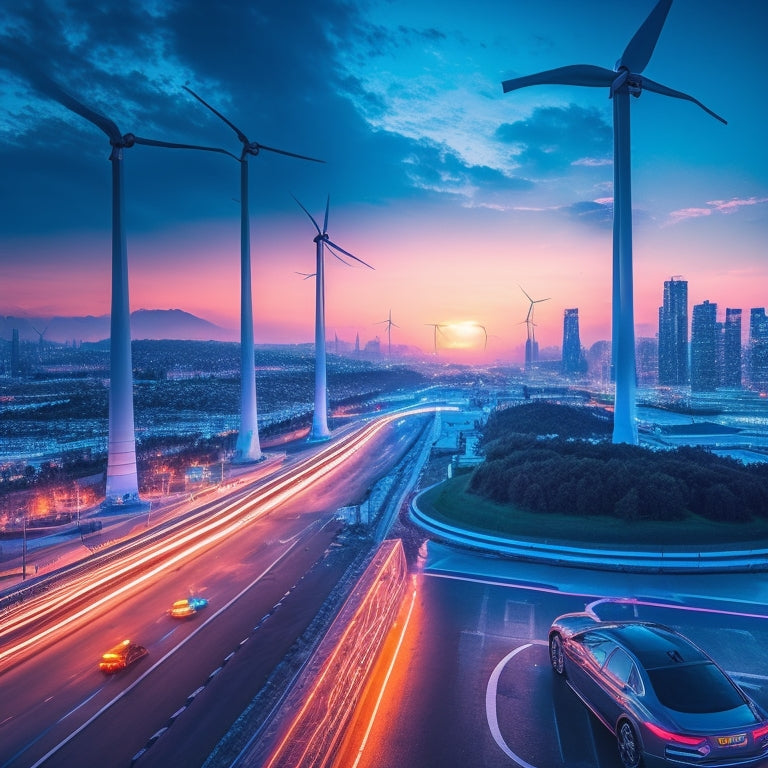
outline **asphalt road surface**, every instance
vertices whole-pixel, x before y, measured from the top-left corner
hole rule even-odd
[[[207,545],[155,573],[153,564],[135,570],[137,585],[108,597],[102,608],[33,647],[33,652],[13,659],[0,674],[0,767],[27,768],[37,765],[104,768],[135,765],[202,765],[211,750],[260,689],[279,662],[315,616],[355,553],[337,537],[342,527],[333,514],[341,506],[359,502],[373,481],[391,468],[409,448],[425,422],[422,416],[387,425],[374,439],[358,447],[340,462],[321,464],[319,475],[306,488],[287,483],[276,506],[226,537]],[[97,666],[101,653],[126,637],[147,647],[150,654],[125,671],[112,676],[102,675]],[[210,604],[189,620],[174,620],[167,614],[172,602],[193,593],[207,598]],[[57,616],[67,617],[81,606],[62,603]],[[27,632],[21,630],[0,648],[0,654]],[[115,572],[106,586],[122,584]]]
[[[595,610],[603,619],[634,615],[675,627],[701,645],[761,704],[768,708],[768,582],[764,574],[692,576],[628,575],[524,564],[461,553],[432,543],[416,577],[416,600],[392,671],[379,669],[347,737],[345,750],[334,765],[345,768],[475,768],[620,768],[615,739],[550,670],[546,641],[551,619],[565,612],[583,610],[587,604],[603,598]],[[641,604],[632,607],[616,602],[616,598],[638,598]]]

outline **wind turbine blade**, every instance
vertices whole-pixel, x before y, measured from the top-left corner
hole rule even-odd
[[[293,194],[291,194],[296,203],[297,203],[310,219],[317,230],[318,234],[323,234],[314,218],[309,212]]]
[[[78,114],[97,126],[110,138],[110,141],[119,145],[122,141],[122,136],[116,124],[111,119],[88,107],[61,89],[52,81],[50,81],[51,88],[46,91],[47,94],[72,111]]]
[[[330,251],[333,256],[342,263],[347,266],[352,266],[352,264],[341,257],[329,244],[327,240],[323,240],[324,244],[326,248]]]
[[[259,150],[265,150],[300,159],[303,159],[324,164],[326,161],[315,158],[279,149],[257,143],[256,146]]]
[[[374,267],[357,257],[342,248],[336,244],[329,240],[326,240],[326,244],[339,251],[349,257],[369,268],[374,270]]]
[[[107,135],[112,143],[119,146],[122,142],[122,134],[114,121],[87,106],[71,95],[44,73],[31,66],[25,66],[22,71],[30,83],[38,90],[61,104],[71,111],[79,115],[98,127]]]
[[[660,0],[630,41],[617,64],[617,69],[626,68],[633,73],[641,73],[649,62],[671,6],[673,0]]]
[[[677,98],[690,101],[697,105],[710,115],[724,124],[727,124],[727,121],[695,98],[687,94],[675,90],[653,81],[643,75],[640,79],[642,89]]]
[[[239,140],[246,145],[249,144],[248,139],[243,132],[222,114],[204,100],[190,88],[185,85],[183,88],[224,122],[235,132]]]
[[[324,234],[327,233],[328,223],[329,209],[330,197],[328,194],[327,199],[324,221],[323,232]]]
[[[534,303],[530,296],[527,293],[522,287],[523,286],[519,286],[521,290],[529,301],[530,302],[533,304]]]
[[[536,74],[508,80],[502,82],[502,86],[505,93],[524,87],[543,84],[588,86],[592,87],[609,86],[617,76],[616,72],[606,68],[590,65],[571,65],[546,71]]]
[[[205,146],[168,142],[150,139],[134,136],[134,140],[136,144],[168,148],[189,149],[216,152],[228,155],[236,160],[240,160],[237,156],[227,150],[221,148]]]
[[[33,51],[26,46],[4,37],[0,42],[0,62],[11,70],[19,73],[36,89],[92,123],[102,130],[116,146],[122,144],[122,135],[116,123],[95,110],[90,108],[68,93],[56,82],[37,66],[37,60],[41,54],[37,51]]]

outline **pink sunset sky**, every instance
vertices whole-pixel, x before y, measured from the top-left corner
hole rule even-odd
[[[535,306],[536,337],[541,347],[561,345],[563,309],[578,307],[582,345],[610,338],[612,158],[611,104],[601,89],[546,86],[502,94],[500,80],[582,61],[611,67],[652,4],[614,5],[609,14],[598,0],[575,4],[557,0],[532,6],[483,0],[474,15],[428,0],[394,0],[355,9],[331,1],[303,20],[273,8],[270,18],[250,16],[226,40],[204,38],[192,10],[157,11],[146,27],[140,2],[125,22],[120,73],[101,54],[84,57],[83,39],[99,37],[98,17],[78,8],[58,38],[21,13],[4,27],[50,55],[48,73],[81,99],[136,133],[239,150],[230,131],[182,92],[187,82],[261,142],[327,160],[322,166],[264,152],[250,161],[251,221],[255,343],[311,342],[314,334],[314,282],[295,273],[314,273],[314,228],[289,195],[295,194],[320,222],[328,192],[331,198],[328,232],[332,240],[376,268],[348,267],[327,255],[327,332],[346,341],[386,338],[385,320],[392,312],[392,344],[432,349],[434,322],[445,326],[437,344],[442,354],[522,362],[528,302],[521,289],[542,302]],[[646,93],[632,104],[635,314],[637,337],[656,335],[664,280],[679,275],[689,283],[689,308],[705,299],[717,304],[721,320],[727,307],[743,308],[745,338],[749,308],[768,306],[768,161],[764,146],[765,105],[756,81],[768,67],[762,32],[768,23],[768,7],[743,0],[728,4],[675,0],[647,75],[699,98],[730,122],[724,126],[690,103]],[[0,89],[3,218],[0,222],[0,314],[27,317],[109,314],[110,232],[108,141],[94,126],[35,92],[5,56],[0,61],[12,75]],[[138,147],[126,151],[126,214],[131,310],[180,308],[236,332],[239,326],[239,171],[233,160]],[[265,41],[260,47],[237,42],[240,34]],[[244,78],[243,71],[272,72],[271,78]],[[308,56],[306,36],[315,41],[318,55]]]

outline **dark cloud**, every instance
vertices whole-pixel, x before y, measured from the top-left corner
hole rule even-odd
[[[496,136],[501,141],[515,146],[520,151],[514,156],[523,171],[543,174],[560,171],[585,158],[608,159],[612,152],[612,128],[599,111],[593,108],[588,109],[573,104],[567,107],[540,107],[535,109],[529,118],[516,122],[503,124],[497,130]]]
[[[289,192],[322,200],[329,191],[337,202],[364,200],[374,203],[415,193],[403,162],[413,143],[400,137],[371,129],[346,95],[355,89],[372,111],[384,109],[381,101],[350,80],[337,63],[336,42],[371,32],[361,20],[357,6],[337,0],[318,0],[298,11],[290,2],[247,3],[228,0],[211,4],[188,0],[156,4],[161,15],[152,15],[142,2],[122,3],[87,0],[35,0],[13,4],[13,15],[6,10],[5,28],[19,44],[0,44],[0,66],[19,76],[24,73],[18,47],[36,52],[35,65],[82,102],[113,120],[122,131],[160,140],[220,146],[238,154],[241,147],[233,131],[180,88],[185,82],[238,126],[252,141],[325,160],[322,166],[265,152],[250,161],[253,210],[268,213],[291,205]],[[45,230],[108,228],[109,140],[89,122],[53,104],[45,115],[34,112],[41,90],[30,89],[26,105],[3,99],[15,125],[24,126],[9,142],[0,146],[0,195],[4,202],[5,234],[29,234]],[[126,152],[126,215],[130,231],[157,229],[171,220],[235,217],[233,198],[240,197],[238,164],[228,157],[136,146]]]
[[[498,170],[487,166],[468,165],[456,154],[442,146],[426,141],[422,141],[411,147],[407,160],[408,173],[415,187],[436,193],[460,198],[464,204],[475,206],[496,206],[503,207],[509,204],[510,194],[531,190],[535,186],[531,181],[522,177],[510,177]]]

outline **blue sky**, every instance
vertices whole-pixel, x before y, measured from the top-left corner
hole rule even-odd
[[[324,166],[263,152],[250,163],[256,341],[310,341],[312,334],[312,289],[295,271],[313,271],[313,230],[291,193],[320,218],[329,193],[331,238],[377,268],[374,274],[332,263],[328,272],[328,329],[344,338],[381,336],[375,324],[393,310],[393,342],[432,347],[432,323],[480,322],[489,330],[488,356],[519,358],[527,303],[519,288],[550,301],[537,306],[537,336],[543,346],[561,343],[563,308],[579,307],[584,344],[609,337],[612,174],[611,104],[604,89],[543,86],[502,94],[501,80],[579,62],[612,67],[654,2],[479,0],[471,3],[430,0],[199,3],[194,0],[117,2],[10,0],[0,9],[0,163],[0,314],[101,314],[109,311],[110,183],[108,140],[97,128],[33,90],[24,78],[19,50],[31,51],[37,65],[79,99],[115,120],[122,131],[162,140],[216,145],[239,153],[235,135],[182,89],[187,84],[260,143],[324,159]],[[688,279],[691,304],[708,299],[724,309],[768,305],[768,153],[765,149],[766,106],[761,81],[767,69],[768,3],[745,0],[675,0],[645,75],[694,96],[729,121],[724,127],[693,104],[645,92],[631,104],[637,334],[653,336],[663,280],[676,273]],[[225,156],[137,147],[126,151],[126,208],[132,308],[182,308],[234,329],[238,304],[238,166]]]

